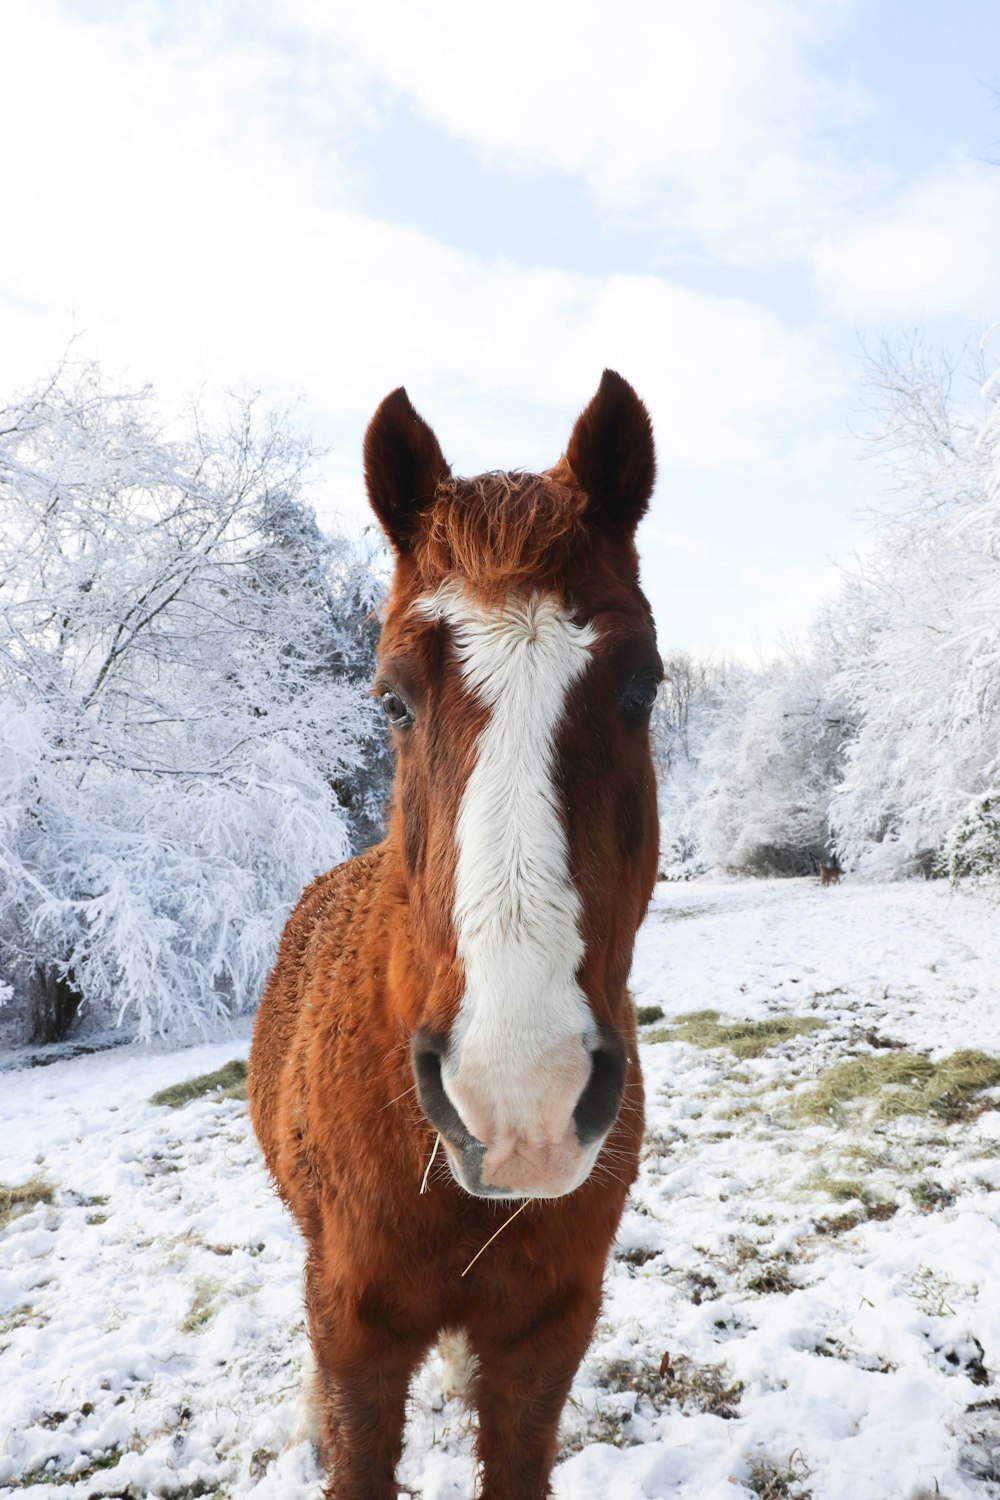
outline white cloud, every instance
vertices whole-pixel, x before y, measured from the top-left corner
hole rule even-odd
[[[691,291],[654,276],[589,277],[558,270],[526,270],[502,261],[459,253],[418,230],[372,219],[337,201],[338,167],[320,193],[318,161],[298,138],[284,139],[261,120],[257,101],[279,86],[280,65],[252,48],[217,54],[152,43],[143,31],[83,25],[43,1],[18,8],[17,45],[0,50],[0,116],[4,139],[22,142],[5,163],[5,190],[18,232],[0,237],[0,281],[14,292],[4,316],[8,341],[0,360],[18,381],[35,370],[40,324],[51,344],[54,329],[93,331],[87,346],[133,374],[175,388],[251,381],[278,391],[308,390],[312,405],[361,425],[386,390],[404,381],[432,420],[441,412],[442,441],[459,468],[552,461],[550,409],[567,417],[589,397],[605,364],[619,368],[647,398],[656,419],[663,462],[714,466],[765,461],[829,397],[836,380],[822,347],[751,302]]]
[[[322,0],[290,0],[290,14],[319,43],[336,43],[430,119],[507,169],[553,168],[582,177],[599,200],[613,209],[655,214],[669,240],[690,235],[741,261],[796,253],[858,193],[864,175],[848,168],[820,146],[826,131],[860,116],[869,107],[855,84],[834,80],[810,62],[809,51],[850,7],[842,0],[805,4],[790,0],[704,0],[684,7],[655,0],[619,0],[612,13],[604,0],[509,0],[501,7],[469,5],[465,0],[368,0],[364,5],[331,7]]]
[[[911,188],[886,207],[824,242],[814,255],[817,280],[837,309],[859,320],[897,318],[911,321],[960,314],[974,322],[1000,313],[1000,171],[965,159]]]

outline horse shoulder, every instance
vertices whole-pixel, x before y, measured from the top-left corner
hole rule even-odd
[[[357,1005],[357,955],[370,947],[372,893],[381,883],[384,846],[377,846],[316,878],[306,889],[289,917],[257,1014],[248,1068],[248,1096],[252,1121],[269,1168],[284,1196],[288,1186],[281,1160],[287,1149],[290,1121],[302,1132],[310,1089],[321,1084],[321,1078],[310,1079],[310,1056],[316,1052],[319,1031],[336,1031]]]

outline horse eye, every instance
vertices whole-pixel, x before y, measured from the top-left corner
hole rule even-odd
[[[409,723],[412,717],[410,710],[399,694],[392,690],[386,690],[380,696],[380,701],[384,714],[391,724],[397,727],[402,727]]]
[[[620,701],[622,710],[626,717],[638,722],[643,722],[649,717],[656,699],[659,685],[658,679],[648,674],[642,674],[630,682],[623,691]]]

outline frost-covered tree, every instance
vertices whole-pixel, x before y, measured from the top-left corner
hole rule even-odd
[[[707,773],[703,765],[704,747],[730,694],[726,668],[709,661],[701,660],[680,649],[663,654],[664,677],[654,710],[651,724],[654,759],[657,769],[661,834],[660,867],[669,878],[686,878],[703,870],[701,801],[704,794]]]
[[[840,774],[843,745],[851,729],[843,705],[830,690],[831,661],[819,646],[807,653],[789,656],[759,672],[745,671],[733,684],[701,755],[706,783],[700,805],[702,856],[708,864],[747,873],[787,875],[811,873],[829,848],[828,809],[832,790]]]
[[[218,430],[194,422],[191,436],[172,442],[159,430],[152,395],[110,393],[92,368],[65,376],[0,412],[0,980],[14,985],[15,1005],[35,1008],[36,1029],[61,1030],[80,1000],[93,1020],[126,1024],[144,1038],[206,1028],[254,1002],[287,908],[307,880],[348,853],[352,835],[377,816],[370,765],[378,731],[361,683],[368,673],[378,583],[345,543],[324,538],[300,495],[311,452],[286,419],[262,413],[253,401],[237,402]]]
[[[996,380],[982,384],[979,399],[956,400],[952,371],[915,346],[901,358],[883,352],[877,377],[883,397],[882,451],[904,500],[899,512],[881,523],[871,549],[826,615],[843,666],[836,683],[859,724],[830,810],[838,846],[852,865],[879,874],[935,873],[980,874],[1000,872],[1000,432]]]
[[[851,730],[843,706],[829,686],[835,663],[819,641],[807,653],[793,654],[767,668],[698,662],[682,651],[666,656],[664,685],[653,716],[654,747],[660,784],[662,868],[669,877],[682,877],[714,867],[754,874],[809,873],[829,847],[828,806],[832,788],[840,773],[843,742]]]

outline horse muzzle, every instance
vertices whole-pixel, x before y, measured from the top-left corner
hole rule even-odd
[[[477,1092],[476,1083],[448,1083],[448,1037],[425,1029],[414,1034],[411,1057],[421,1111],[442,1137],[452,1175],[463,1189],[473,1195],[498,1198],[559,1197],[572,1192],[588,1178],[619,1112],[623,1097],[628,1064],[624,1041],[613,1028],[600,1028],[597,1045],[587,1049],[577,1042],[572,1066],[537,1071],[537,1109],[527,1114],[522,1107],[513,1120],[501,1101],[491,1100],[488,1086]],[[562,1076],[563,1088],[553,1089],[551,1079]]]

